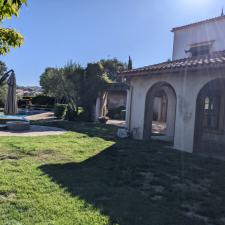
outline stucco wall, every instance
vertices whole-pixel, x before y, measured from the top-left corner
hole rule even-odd
[[[139,139],[143,139],[144,124],[145,108],[145,104],[146,96],[150,88],[154,85],[159,82],[166,82],[172,86],[176,93],[177,98],[175,127],[174,148],[189,152],[193,151],[194,136],[195,122],[196,104],[197,96],[200,90],[205,84],[211,80],[218,78],[225,77],[225,73],[219,71],[215,72],[211,72],[207,70],[200,72],[189,72],[189,73],[182,71],[179,73],[170,74],[152,75],[141,77],[132,78],[130,82],[132,93],[128,95],[129,97],[128,102],[131,103],[130,113],[127,117],[128,123],[130,119],[129,127],[131,131],[134,130],[134,138]],[[132,101],[129,100],[132,95]]]
[[[224,16],[221,20],[213,21],[208,23],[204,23],[186,28],[184,29],[178,30],[174,32],[174,43],[173,56],[173,60],[189,57],[189,53],[185,53],[186,50],[189,50],[191,44],[199,43],[207,41],[215,41],[212,47],[212,52],[215,51],[220,51],[225,50],[225,43],[224,39],[225,35],[225,19]]]

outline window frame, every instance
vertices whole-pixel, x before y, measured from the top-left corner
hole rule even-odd
[[[212,52],[212,47],[215,41],[216,40],[212,40],[210,41],[203,41],[205,42],[191,44],[189,50],[185,51],[185,52],[190,54],[190,57],[196,57],[208,55]],[[198,51],[203,52],[205,51],[205,53],[200,54],[195,54],[194,56],[193,51],[195,51],[197,53]]]
[[[221,90],[217,90],[219,91],[208,91],[203,97],[202,102],[203,100],[202,109],[202,120],[201,125],[204,132],[211,133],[220,134],[224,134],[224,129],[223,125],[224,117],[224,112],[222,102],[224,98],[223,94]],[[217,127],[215,128],[206,127],[204,126],[205,108],[205,100],[208,96],[209,100],[209,108],[211,104],[210,103],[213,97],[214,99],[215,97],[219,99],[218,102],[217,117]]]
[[[205,46],[192,47],[190,50],[190,54],[191,52],[192,57],[204,56],[210,54],[210,46],[207,45]]]

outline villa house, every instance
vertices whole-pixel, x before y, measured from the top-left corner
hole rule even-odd
[[[172,29],[174,36],[173,56],[171,61],[164,62],[159,64],[121,72],[119,75],[123,77],[130,86],[128,93],[126,118],[128,128],[132,132],[135,139],[145,139],[143,140],[156,139],[163,140],[172,142],[175,149],[177,149],[188,152],[199,151],[206,151],[221,152],[225,154],[225,16],[222,14],[221,16],[211,19]]]

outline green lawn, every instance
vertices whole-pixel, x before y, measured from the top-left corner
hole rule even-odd
[[[126,140],[118,140],[114,138],[115,128],[90,124],[58,122],[51,125],[67,128],[70,132],[60,136],[38,137],[0,137],[0,225],[99,225],[103,224],[138,225],[225,225],[225,162],[214,159],[183,153],[168,149],[160,144]]]

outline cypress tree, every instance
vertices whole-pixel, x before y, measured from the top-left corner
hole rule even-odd
[[[129,55],[128,66],[128,70],[132,70],[132,60],[130,56]]]

